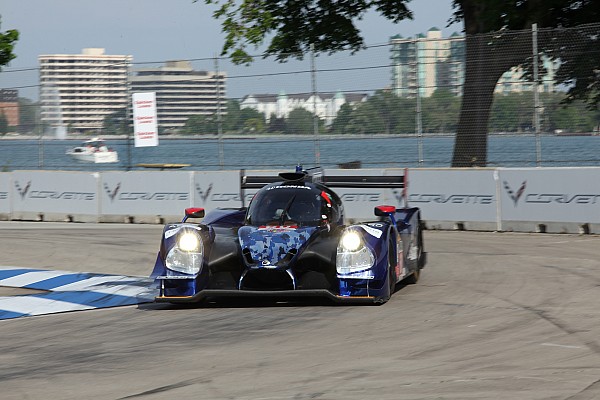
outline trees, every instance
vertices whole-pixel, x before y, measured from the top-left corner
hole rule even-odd
[[[182,130],[182,133],[187,134],[212,134],[216,135],[218,132],[218,128],[216,115],[194,115],[188,118],[185,125]]]
[[[519,30],[530,29],[534,23],[540,28],[553,27],[569,27],[588,22],[600,22],[600,7],[597,0],[527,0],[515,2],[506,2],[498,0],[454,0],[455,10],[455,19],[464,21],[466,52],[465,80],[461,110],[453,156],[452,167],[483,166],[487,165],[487,127],[492,104],[494,87],[500,76],[511,67],[521,65],[529,72],[532,67],[531,56],[517,53],[514,48],[526,46],[532,47],[531,34],[517,34]],[[562,65],[559,71],[563,69],[563,82],[576,81],[576,93],[581,97],[594,93],[593,88],[583,83],[589,75],[596,76],[596,82],[600,81],[600,76],[594,73],[594,64],[598,67],[599,61],[595,60],[584,65],[577,63],[583,69],[566,72]],[[561,58],[563,65],[572,65],[577,57],[560,50],[565,48],[565,43],[550,33],[545,36],[538,36],[538,50],[556,58]],[[598,32],[582,36],[580,40],[598,45]],[[493,35],[480,35],[488,32],[497,32]],[[596,94],[596,103],[600,100]]]
[[[18,97],[19,109],[19,114],[18,131],[21,133],[25,133],[34,132],[36,128],[36,124],[37,116],[39,113],[39,104],[34,102],[28,98]]]
[[[13,52],[14,47],[19,37],[19,32],[16,30],[9,30],[4,33],[0,32],[0,72],[2,67],[8,64],[8,63],[17,56]]]
[[[440,89],[434,92],[431,97],[422,99],[423,123],[423,128],[425,132],[442,133],[446,133],[455,131],[457,126],[460,106],[460,100],[448,90]]]
[[[126,108],[123,108],[105,117],[103,123],[103,129],[104,134],[111,135],[126,135],[128,131],[127,127]]]
[[[508,2],[500,0],[453,0],[455,21],[463,21],[466,35],[466,61],[465,82],[452,163],[454,167],[485,166],[487,162],[487,131],[495,84],[501,75],[511,67],[529,62],[526,58],[512,50],[518,42],[532,42],[527,35],[515,36],[506,31],[528,29],[535,23],[540,27],[567,27],[600,20],[599,0],[525,0]],[[206,3],[219,6],[213,16],[221,19],[226,38],[222,53],[231,56],[234,62],[247,63],[252,60],[246,51],[248,46],[257,47],[269,38],[269,43],[265,53],[281,61],[291,58],[302,59],[313,45],[316,52],[334,52],[340,50],[359,50],[365,46],[355,22],[361,19],[369,9],[374,9],[394,23],[413,16],[407,6],[408,0],[360,0],[346,1],[324,0],[302,0],[273,2],[249,0],[238,2],[227,0],[205,0]],[[564,53],[559,55],[567,67],[557,76],[565,82],[576,82],[570,94],[574,98],[585,98],[597,104],[600,100],[600,77],[596,71],[600,69],[598,57],[589,57],[583,61]],[[577,39],[592,49],[597,48],[600,37],[597,33],[582,34]],[[565,50],[564,42],[548,40],[540,48],[551,50]],[[495,36],[480,35],[488,32],[498,32]]]
[[[314,114],[302,108],[297,108],[290,111],[286,123],[286,130],[288,134],[314,134]]]

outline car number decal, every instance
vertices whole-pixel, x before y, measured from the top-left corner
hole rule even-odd
[[[177,228],[168,230],[164,232],[165,239],[167,239],[175,235],[180,229],[179,227]]]

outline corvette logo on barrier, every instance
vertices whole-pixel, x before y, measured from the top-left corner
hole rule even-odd
[[[17,189],[17,190],[21,197],[21,199],[25,199],[26,196],[31,186],[31,181],[28,182],[25,186],[26,187],[21,187],[18,181],[15,181],[15,186]]]
[[[189,194],[185,192],[144,192],[120,191],[121,187],[121,182],[119,182],[113,190],[107,183],[104,183],[104,187],[105,191],[111,200],[111,202],[116,201],[134,201],[138,200],[153,201],[175,200],[182,201],[188,200]]]
[[[507,181],[503,181],[504,188],[507,192],[508,196],[513,200],[515,208],[517,205],[519,200],[525,191],[527,181],[523,181],[523,182],[517,191],[515,192],[512,190]]]
[[[120,188],[121,184],[120,181],[115,188],[114,190],[111,190],[107,184],[105,182],[104,184],[104,188],[107,194],[111,200],[111,202],[114,201],[115,198]]]
[[[207,203],[206,202],[212,190],[213,186],[213,185],[211,182],[206,190],[207,191],[203,191],[201,186],[198,184],[196,184],[196,190],[202,200],[203,203]]]

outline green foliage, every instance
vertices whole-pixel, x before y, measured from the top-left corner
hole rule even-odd
[[[247,134],[260,134],[264,133],[265,129],[265,123],[264,118],[261,117],[257,118],[249,118],[244,121],[244,124],[242,129],[242,133]]]
[[[452,163],[454,167],[485,166],[487,162],[487,130],[493,98],[494,85],[502,74],[513,66],[521,65],[531,72],[531,57],[520,55],[514,51],[518,41],[531,43],[525,35],[520,39],[504,34],[508,31],[529,30],[534,22],[539,28],[554,27],[569,27],[600,21],[600,8],[597,0],[534,0],[512,1],[490,0],[453,0],[453,22],[463,21],[466,38],[466,79]],[[208,4],[217,6],[214,17],[222,20],[222,28],[226,35],[222,53],[229,56],[234,63],[250,63],[252,59],[247,48],[257,49],[270,39],[263,56],[272,56],[281,61],[291,58],[300,59],[313,48],[316,53],[330,53],[342,50],[358,51],[365,46],[356,24],[371,8],[395,23],[413,17],[407,6],[410,0],[305,0],[283,1],[253,0],[203,0]],[[572,83],[567,101],[585,100],[594,107],[600,104],[600,58],[591,56],[600,45],[600,32],[596,29],[592,32],[580,32],[575,40],[590,50],[583,56],[563,50],[571,48],[569,43],[555,37],[540,36],[539,50],[561,60],[564,64],[556,74],[560,83]],[[369,126],[364,129],[393,133],[394,117],[381,110],[376,121],[381,127]],[[448,115],[431,114],[426,116],[434,130],[448,130],[455,122],[447,119]],[[356,127],[347,120],[342,126],[335,126],[335,130],[345,132]],[[493,33],[493,38],[479,39],[478,34]],[[479,106],[477,116],[473,119],[472,110]],[[477,71],[486,69],[487,73],[478,75]],[[476,58],[487,53],[487,58]]]
[[[289,134],[314,134],[314,114],[302,108],[296,108],[290,112],[286,122],[286,132]]]
[[[533,95],[530,93],[517,93],[506,95],[499,95],[495,96],[490,118],[490,132],[522,132],[527,131],[531,132],[533,129],[533,116],[535,111],[533,105]]]
[[[346,103],[340,109],[336,118],[328,129],[331,134],[356,134],[369,135],[386,133],[411,135],[416,133],[416,100],[378,93],[354,108]],[[542,109],[541,118],[542,131],[548,133],[561,129],[568,132],[589,132],[597,128],[600,123],[600,111],[587,110],[583,102],[564,104],[565,93],[554,93],[541,96]],[[529,92],[495,96],[490,118],[490,132],[533,133],[533,94]],[[426,134],[456,133],[460,109],[460,97],[453,96],[449,91],[437,91],[430,97],[422,99],[422,131]]]
[[[336,117],[332,123],[329,132],[332,134],[339,135],[346,134],[350,133],[347,128],[350,125],[354,111],[352,106],[348,103],[344,103],[340,108],[338,112]]]
[[[269,119],[269,123],[267,129],[268,133],[275,134],[285,133],[287,129],[287,124],[285,119],[283,118],[277,118],[275,114],[271,115]]]
[[[186,134],[218,134],[217,116],[213,114],[211,115],[196,115],[192,116],[187,120],[185,125],[181,133]]]
[[[239,130],[242,124],[240,121],[241,117],[240,103],[235,100],[230,100],[227,102],[225,115],[223,117],[223,128],[225,132],[231,132]]]
[[[103,124],[103,131],[105,135],[124,135],[128,133],[128,129],[126,117],[126,109],[124,108],[105,117]]]
[[[18,97],[19,111],[19,122],[18,131],[21,133],[30,133],[35,132],[37,123],[37,117],[39,114],[39,104],[34,102],[27,98]]]
[[[430,97],[422,99],[423,120],[424,132],[441,133],[455,132],[457,128],[460,109],[460,98],[454,95],[448,90],[441,89],[434,92]]]
[[[346,103],[340,109],[337,117],[331,125],[330,130],[331,134],[361,134],[365,135],[380,134],[411,134],[415,132],[415,115],[416,103],[414,99],[402,98],[395,95],[388,91],[378,91],[365,102],[359,104],[354,108]]]
[[[16,30],[9,30],[3,33],[0,32],[0,70],[6,65],[13,59],[17,56],[13,53],[14,47],[19,38],[19,32]]]
[[[264,114],[253,109],[245,108],[241,108],[239,102],[235,100],[228,100],[226,110],[221,116],[221,124],[223,133],[242,134],[263,134],[266,130]],[[195,115],[190,117],[181,131],[182,134],[218,134],[219,130],[219,117],[216,113],[209,115]]]
[[[252,0],[235,1],[231,0],[205,0],[205,3],[218,7],[212,16],[222,21],[222,28],[226,35],[222,53],[231,57],[233,61],[240,64],[252,62],[252,57],[248,54],[249,47],[255,49],[264,44],[266,38],[270,38],[265,55],[273,55],[279,60],[285,60],[291,57],[302,59],[312,44],[317,52],[331,52],[350,49],[356,51],[364,46],[363,40],[355,23],[363,18],[369,9],[374,8],[395,23],[413,16],[406,6],[409,0],[363,0],[341,1],[306,0],[284,1]]]

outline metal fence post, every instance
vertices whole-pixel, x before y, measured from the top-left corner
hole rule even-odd
[[[542,159],[541,150],[540,125],[540,118],[539,114],[540,110],[540,106],[538,84],[538,67],[539,69],[537,34],[538,34],[537,23],[533,23],[532,26],[532,35],[533,57],[533,72],[534,112],[534,125],[536,140],[536,165],[540,168]]]
[[[423,142],[422,121],[421,98],[420,87],[421,89],[420,80],[420,73],[421,65],[420,61],[419,40],[415,38],[415,48],[416,70],[416,131],[418,142],[418,165],[422,166],[424,161],[423,158]]]
[[[221,102],[220,87],[219,64],[219,58],[215,54],[215,75],[216,83],[217,109],[217,129],[218,137],[219,159],[219,165],[221,170],[224,169],[224,160],[223,135],[223,131],[221,113]]]
[[[320,165],[320,154],[319,131],[319,124],[317,112],[317,98],[316,100],[317,93],[316,74],[315,61],[315,57],[314,44],[310,44],[311,64],[311,78],[313,101],[313,126],[315,141],[314,147],[315,155],[315,165],[318,166]]]
[[[126,91],[127,95],[125,115],[126,138],[127,150],[127,160],[126,171],[130,171],[132,168],[132,131],[133,127],[132,112],[132,106],[130,102],[132,101],[131,84],[131,73],[130,69],[131,65],[129,61],[127,61],[126,70]],[[131,129],[129,125],[130,120],[132,124]]]

